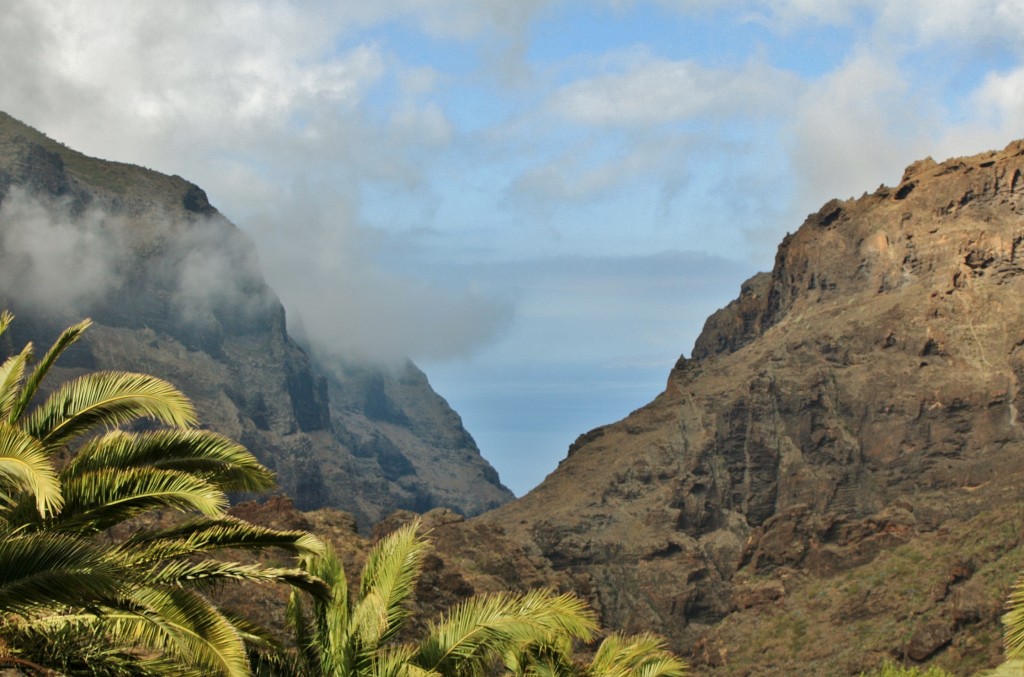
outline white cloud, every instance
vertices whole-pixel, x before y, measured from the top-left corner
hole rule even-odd
[[[15,185],[6,194],[0,206],[0,293],[13,299],[18,307],[26,307],[68,321],[99,312],[128,285],[138,285],[139,232],[158,233],[160,255],[147,260],[145,284],[152,290],[176,290],[172,300],[175,321],[202,326],[212,321],[214,311],[246,319],[264,314],[274,299],[260,283],[259,265],[250,240],[217,217],[195,221],[174,220],[153,209],[147,213],[146,220],[159,222],[146,228],[132,217],[92,204],[85,208],[67,200],[34,195]]]
[[[931,152],[937,159],[972,154],[988,149],[1000,149],[1012,140],[1024,137],[1024,66],[1001,73],[989,73],[969,95],[967,106],[973,113],[967,120],[944,129],[935,143],[935,149]]]
[[[90,2],[40,3],[18,1],[5,11],[20,18],[4,35],[5,79],[32,90],[32,83],[43,83],[32,97],[3,96],[0,102],[8,111],[92,152],[155,165],[170,163],[176,170],[196,148],[219,150],[255,142],[261,135],[286,130],[294,117],[339,107],[351,109],[382,76],[384,68],[380,51],[370,43],[335,53],[331,30],[318,22],[316,14],[302,15],[289,3],[183,2],[156,4],[115,0],[101,5]]]
[[[909,32],[916,36],[918,41],[925,44],[946,41],[956,41],[963,49],[969,44],[997,41],[1020,48],[1020,36],[1024,29],[1024,0],[945,0],[938,2],[931,0],[878,0],[869,4],[877,11],[877,25],[884,33],[898,33]]]
[[[628,56],[628,68],[626,72],[602,74],[570,83],[556,91],[547,105],[553,112],[574,123],[597,126],[645,126],[669,123],[702,116],[766,115],[775,110],[793,89],[794,78],[759,63],[749,63],[737,70],[710,69],[694,61],[674,61],[643,55]]]
[[[612,150],[593,147],[594,143],[586,141],[568,147],[552,159],[529,168],[514,180],[509,189],[509,195],[514,202],[524,202],[531,206],[548,206],[570,202],[586,202],[609,197],[628,188],[633,183],[658,177],[664,185],[679,186],[685,182],[688,171],[686,156],[694,141],[690,136],[682,134],[647,134],[625,140],[623,146]]]
[[[804,213],[815,209],[829,199],[852,197],[871,190],[880,183],[898,181],[904,166],[918,157],[928,154],[929,138],[928,111],[914,107],[908,94],[909,85],[892,63],[874,55],[864,53],[853,57],[839,68],[809,85],[797,103],[791,130],[791,162],[801,189],[796,201]]]
[[[1003,134],[1020,135],[1024,129],[1024,67],[1005,73],[991,73],[986,76],[985,80],[974,94],[974,105],[980,111],[982,117],[991,121],[992,125]]]
[[[153,4],[124,0],[47,3],[13,0],[0,16],[0,108],[80,151],[184,175],[205,187],[212,200],[258,240],[270,281],[292,308],[302,312],[310,338],[326,350],[343,349],[382,359],[461,354],[500,333],[511,311],[505,304],[460,290],[448,293],[379,267],[370,230],[360,222],[359,191],[369,183],[393,184],[410,191],[426,185],[424,153],[442,149],[452,142],[452,125],[433,97],[439,75],[427,65],[406,66],[377,42],[358,39],[357,29],[375,21],[407,20],[459,38],[501,27],[503,21],[526,21],[529,2],[510,8],[503,3],[398,1],[378,3],[197,0]],[[216,274],[220,260],[196,253],[181,263],[198,282]],[[369,99],[383,96],[383,108]],[[442,8],[453,12],[445,24]]]
[[[270,255],[263,258],[266,274],[294,321],[300,324],[314,348],[320,355],[358,357],[378,362],[396,362],[408,356],[415,360],[443,360],[472,354],[507,331],[515,309],[499,296],[476,293],[470,285],[457,283],[445,285],[384,267],[379,262],[384,252],[395,246],[386,236],[355,226],[354,203],[342,195],[331,195],[326,186],[310,183],[279,191],[272,200],[260,202],[250,223],[260,235]]]
[[[711,11],[734,10],[746,20],[763,24],[776,31],[786,33],[819,25],[840,26],[867,25],[874,31],[876,39],[885,40],[897,35],[912,36],[911,44],[930,44],[945,41],[958,41],[962,47],[968,43],[976,45],[989,41],[997,41],[1020,49],[1019,37],[1024,29],[1024,0],[868,0],[655,0],[659,5],[689,15]],[[630,6],[638,4],[641,0],[606,0],[613,6]]]
[[[122,281],[117,265],[125,251],[126,244],[121,236],[124,228],[102,213],[91,210],[77,218],[72,218],[61,203],[46,204],[16,187],[10,190],[0,205],[0,292],[17,299],[21,303],[47,312],[67,315],[78,309],[85,308]]]

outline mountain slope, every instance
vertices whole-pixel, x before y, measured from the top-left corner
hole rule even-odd
[[[658,399],[625,419],[581,436],[554,474],[523,498],[471,522],[493,526],[535,549],[547,565],[593,599],[610,627],[665,632],[679,650],[690,652],[701,674],[852,675],[889,657],[967,667],[991,663],[998,653],[998,618],[1008,583],[1023,564],[1019,505],[1024,497],[1024,432],[1020,420],[1024,356],[1024,142],[999,151],[937,164],[929,159],[909,166],[900,184],[854,200],[830,202],[781,243],[773,270],[746,281],[737,300],[709,318],[690,359],[681,359]]]
[[[446,402],[431,389],[425,376],[411,363],[394,369],[352,364],[318,365],[287,333],[284,309],[263,279],[252,243],[210,204],[204,191],[184,179],[129,165],[90,158],[65,147],[0,112],[0,300],[19,314],[9,339],[14,346],[31,339],[44,346],[67,324],[89,314],[97,323],[64,367],[134,369],[169,378],[193,398],[206,423],[241,441],[278,472],[282,488],[303,508],[338,507],[354,512],[365,526],[398,508],[428,509],[440,505],[473,515],[512,499]]]

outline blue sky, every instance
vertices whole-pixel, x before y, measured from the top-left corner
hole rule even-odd
[[[0,108],[78,150],[185,176],[206,189],[213,203],[256,241],[267,277],[318,350],[390,363],[411,355],[456,409],[506,483],[521,495],[553,469],[577,434],[624,416],[657,395],[678,355],[688,353],[707,315],[733,298],[745,277],[770,267],[778,241],[829,198],[854,196],[899,179],[905,165],[928,154],[938,159],[1003,147],[1024,132],[1024,0],[375,0],[179,0],[171,4],[132,0],[9,1],[0,19]]]

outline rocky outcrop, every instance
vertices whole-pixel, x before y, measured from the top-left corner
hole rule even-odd
[[[170,379],[194,399],[205,423],[241,441],[278,473],[281,486],[303,510],[331,506],[354,512],[365,527],[395,510],[446,507],[472,516],[512,498],[447,403],[431,389],[426,376],[410,363],[396,369],[354,364],[318,364],[288,335],[283,307],[262,277],[253,244],[212,206],[203,190],[185,180],[138,167],[89,158],[0,113],[0,301],[17,312],[18,319],[6,339],[11,346],[30,340],[46,346],[64,326],[89,314],[96,322],[83,343],[61,365],[67,371],[108,368],[146,371]]]
[[[550,567],[589,594],[608,625],[627,630],[655,630],[670,636],[675,648],[690,653],[701,674],[857,674],[889,656],[910,661],[936,661],[959,670],[992,662],[998,655],[998,616],[1008,585],[1017,572],[1021,539],[1017,506],[1024,497],[1024,432],[1020,420],[1024,371],[1024,142],[1000,151],[938,163],[927,159],[908,168],[900,184],[850,201],[831,201],[782,242],[772,271],[746,281],[738,299],[709,319],[690,359],[680,359],[658,399],[620,422],[581,437],[556,472],[526,497],[477,519],[536,547]]]

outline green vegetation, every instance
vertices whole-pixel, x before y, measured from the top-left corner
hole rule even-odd
[[[34,354],[31,344],[0,365],[0,635],[7,664],[42,664],[67,673],[102,674],[194,673],[232,675],[248,674],[246,640],[254,640],[246,625],[219,611],[203,592],[218,581],[274,581],[299,586],[321,597],[329,594],[324,583],[300,570],[245,565],[210,557],[225,548],[260,549],[276,546],[300,555],[320,552],[323,544],[307,533],[269,530],[226,516],[227,491],[265,491],[273,486],[273,475],[241,446],[214,432],[192,428],[197,419],[189,400],[170,384],[151,376],[120,372],[92,372],[62,384],[30,411],[44,377],[60,355],[81,336],[90,323],[86,321],[67,329],[30,372]],[[124,429],[146,420],[151,429],[140,433]],[[0,334],[8,328],[13,316],[0,313]]]
[[[120,372],[94,372],[72,379],[40,398],[40,384],[57,359],[90,325],[87,320],[66,330],[36,364],[32,344],[0,364],[0,667],[13,666],[43,674],[92,675],[271,675],[406,676],[547,675],[607,677],[678,677],[687,669],[654,635],[608,636],[588,663],[575,660],[576,643],[592,641],[598,629],[592,612],[576,597],[543,591],[471,597],[430,626],[419,642],[400,642],[398,634],[409,615],[408,599],[419,577],[427,543],[415,522],[386,537],[371,551],[354,595],[334,550],[309,533],[267,529],[227,515],[227,492],[263,492],[273,487],[273,475],[240,445],[214,432],[194,428],[197,418],[189,400],[173,386],[153,376]],[[288,648],[252,622],[218,608],[207,593],[224,582],[285,583],[293,589],[286,614],[296,642]],[[293,568],[240,563],[226,558],[224,550],[261,552],[274,547],[300,558]],[[12,315],[0,312],[0,335],[11,325]]]
[[[487,674],[506,647],[559,635],[588,639],[597,626],[581,602],[572,597],[537,592],[521,595],[476,596],[451,612],[444,621],[430,626],[429,635],[416,645],[393,643],[410,611],[406,604],[419,576],[427,542],[417,534],[418,522],[405,526],[381,541],[371,552],[362,573],[357,595],[350,598],[347,579],[339,560],[329,548],[323,555],[302,558],[306,570],[331,584],[333,595],[327,602],[313,601],[311,617],[307,619],[300,592],[293,592],[287,614],[300,648],[301,673],[309,675],[352,675],[393,674],[412,669],[415,674]]]
[[[685,674],[685,664],[665,649],[661,639],[648,635],[626,638],[613,635],[606,638],[589,664],[574,661],[574,641],[591,641],[598,628],[592,612],[577,597],[537,590],[522,594],[505,593],[473,596],[427,627],[426,635],[417,642],[394,642],[409,614],[407,601],[419,577],[428,542],[418,533],[419,523],[414,521],[385,538],[372,550],[363,569],[357,595],[351,597],[343,566],[329,547],[324,553],[302,558],[305,570],[330,584],[333,594],[329,600],[313,599],[309,614],[300,591],[293,592],[288,609],[288,621],[294,630],[299,651],[292,661],[273,658],[264,664],[264,673],[285,675],[401,675],[466,676],[498,674],[502,666],[508,675],[569,675],[674,677]]]
[[[861,677],[955,677],[950,673],[945,671],[937,667],[932,667],[925,669],[914,667],[904,667],[890,661],[886,661],[881,667],[869,673],[862,673]]]

